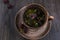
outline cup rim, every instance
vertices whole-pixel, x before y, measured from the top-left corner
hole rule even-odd
[[[48,12],[45,8],[45,6],[44,8],[41,4],[33,3],[25,6],[28,6],[24,9],[27,10],[28,7],[32,5],[40,6],[42,11],[45,13],[45,20],[44,24],[40,25],[43,26],[48,22],[48,15],[49,17]],[[31,27],[27,25],[24,21],[23,17],[22,16],[23,23],[24,25],[30,28],[34,28],[35,27]],[[41,27],[36,27],[39,28]],[[24,12],[25,12],[25,11],[24,10]]]

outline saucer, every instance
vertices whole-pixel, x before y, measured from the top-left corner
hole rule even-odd
[[[38,36],[34,39],[40,39],[45,37],[49,32],[51,28],[51,22],[49,20],[48,25],[46,29],[43,33],[40,33],[42,34]],[[21,33],[19,27],[15,26],[17,27],[17,30],[21,36],[27,39],[33,39],[27,36],[23,33]]]

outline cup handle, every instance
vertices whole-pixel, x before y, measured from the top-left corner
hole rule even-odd
[[[53,16],[49,16],[48,19],[48,21],[53,20],[55,18]]]

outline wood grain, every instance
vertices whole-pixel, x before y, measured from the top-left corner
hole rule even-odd
[[[7,5],[4,4],[2,0],[0,0],[0,40],[26,40],[26,39],[19,35],[15,29],[14,26],[14,18],[18,10],[22,7],[30,3],[37,3],[41,4],[48,10],[49,14],[54,16],[56,18],[52,21],[52,25],[50,26],[52,26],[51,30],[47,36],[40,40],[60,40],[60,0],[9,0],[12,5],[13,3],[14,7],[13,9],[9,9],[8,10]]]

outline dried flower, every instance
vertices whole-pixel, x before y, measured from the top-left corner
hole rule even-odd
[[[8,5],[8,9],[14,8],[13,7],[13,5],[9,4]]]
[[[3,0],[4,4],[8,4],[9,2],[9,0]]]

